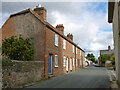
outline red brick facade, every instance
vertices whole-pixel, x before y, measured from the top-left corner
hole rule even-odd
[[[10,17],[3,26],[2,29],[2,39],[4,39],[10,37],[14,35],[18,35],[21,34],[25,37],[24,38],[31,37],[35,38],[34,39],[33,43],[34,41],[36,51],[35,56],[35,60],[38,60],[45,61],[45,73],[46,79],[49,75],[48,73],[49,71],[49,55],[52,55],[52,74],[54,75],[58,75],[64,73],[70,72],[74,70],[77,70],[85,66],[83,62],[84,62],[85,58],[85,52],[78,46],[73,42],[73,35],[69,34],[68,37],[64,35],[64,28],[63,24],[57,25],[56,28],[52,26],[52,25],[47,22],[46,21],[46,9],[42,7],[41,8],[43,9],[38,8],[33,10],[38,10],[38,11],[34,11],[30,9],[26,10],[23,11],[12,15]],[[55,65],[55,55],[58,55],[58,65],[56,68]],[[58,37],[58,46],[55,45],[55,35],[59,36]],[[67,41],[66,42],[66,49],[63,48],[63,40]],[[68,68],[67,68],[66,63],[67,59],[68,61]],[[64,57],[66,57],[65,62],[64,61]],[[73,46],[74,48],[74,53],[73,50]],[[41,11],[39,12],[40,9],[42,12]],[[68,69],[68,72],[67,70],[65,69]],[[74,64],[72,63],[74,62]],[[74,61],[73,60],[74,58]]]

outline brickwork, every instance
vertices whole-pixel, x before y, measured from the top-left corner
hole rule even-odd
[[[66,66],[64,68],[63,63],[63,59],[64,57],[68,58],[68,72],[72,72],[70,71],[81,69],[83,65],[81,64],[80,66],[80,59],[83,63],[85,56],[85,52],[78,47],[72,40],[73,40],[73,35],[69,37],[68,35],[68,37],[64,35],[64,28],[63,24],[60,24],[55,27],[54,27],[45,20],[46,18],[46,9],[42,7],[41,8],[43,9],[38,8],[33,11],[29,9],[30,10],[23,11],[10,17],[4,25],[2,29],[3,29],[2,33],[3,35],[2,39],[7,38],[13,35],[17,35],[22,34],[24,38],[31,37],[33,38],[33,43],[34,41],[36,51],[35,56],[35,60],[38,61],[45,61],[45,77],[48,78],[49,74],[48,75],[49,69],[49,55],[52,55],[52,74],[54,75],[58,75],[63,73],[67,73]],[[55,55],[58,55],[58,67],[55,67]],[[55,35],[58,35],[58,46],[55,46]],[[66,49],[63,49],[63,40],[67,41],[66,42]],[[80,49],[83,54],[81,56],[80,53]],[[74,59],[74,67],[73,64],[73,57]],[[76,46],[77,48],[77,55],[76,52]],[[76,58],[77,60],[77,67],[76,64]],[[73,45],[74,47],[74,53],[73,50]],[[72,70],[71,69],[70,65],[72,66]],[[71,62],[70,64],[70,60],[72,60]],[[43,11],[40,11],[41,10]],[[44,13],[41,13],[42,12]],[[42,15],[43,14],[45,15]],[[45,19],[42,19],[43,18]],[[66,65],[66,62],[65,63]]]

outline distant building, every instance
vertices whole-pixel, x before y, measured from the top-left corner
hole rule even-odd
[[[109,45],[107,50],[100,50],[100,57],[98,58],[99,60],[99,65],[101,65],[101,55],[105,54],[109,54],[110,55],[114,54],[114,50],[111,50],[111,47]]]
[[[50,75],[58,75],[64,73],[70,72],[74,70],[77,70],[85,66],[83,62],[84,62],[85,58],[85,51],[81,49],[78,45],[73,42],[73,35],[69,33],[66,37],[64,34],[64,28],[63,24],[59,24],[55,27],[54,27],[49,23],[47,22],[46,18],[47,10],[39,5],[40,6],[36,6],[36,7],[34,10],[28,9],[25,10],[11,15],[2,27],[2,39],[8,38],[14,35],[19,36],[19,34],[22,34],[24,38],[31,37],[33,38],[33,41],[35,46],[36,52],[34,58],[34,60],[39,61],[44,61],[45,63],[45,68],[43,72],[46,78]]]
[[[94,63],[92,61],[86,58],[85,59],[85,66],[90,66]]]

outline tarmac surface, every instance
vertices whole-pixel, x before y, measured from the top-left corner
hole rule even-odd
[[[110,88],[110,76],[108,74],[108,70],[106,68],[100,67],[96,67],[92,66],[90,67],[84,68],[79,70],[68,73],[69,74],[64,74],[57,76],[54,77],[49,79],[50,80],[43,81],[34,85],[27,87],[25,88]]]

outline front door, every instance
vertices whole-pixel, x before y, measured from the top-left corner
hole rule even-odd
[[[51,74],[52,74],[52,55],[49,55],[49,68],[48,73]]]
[[[72,59],[70,59],[70,70],[72,70]]]
[[[66,60],[66,71],[68,71],[68,57]]]

